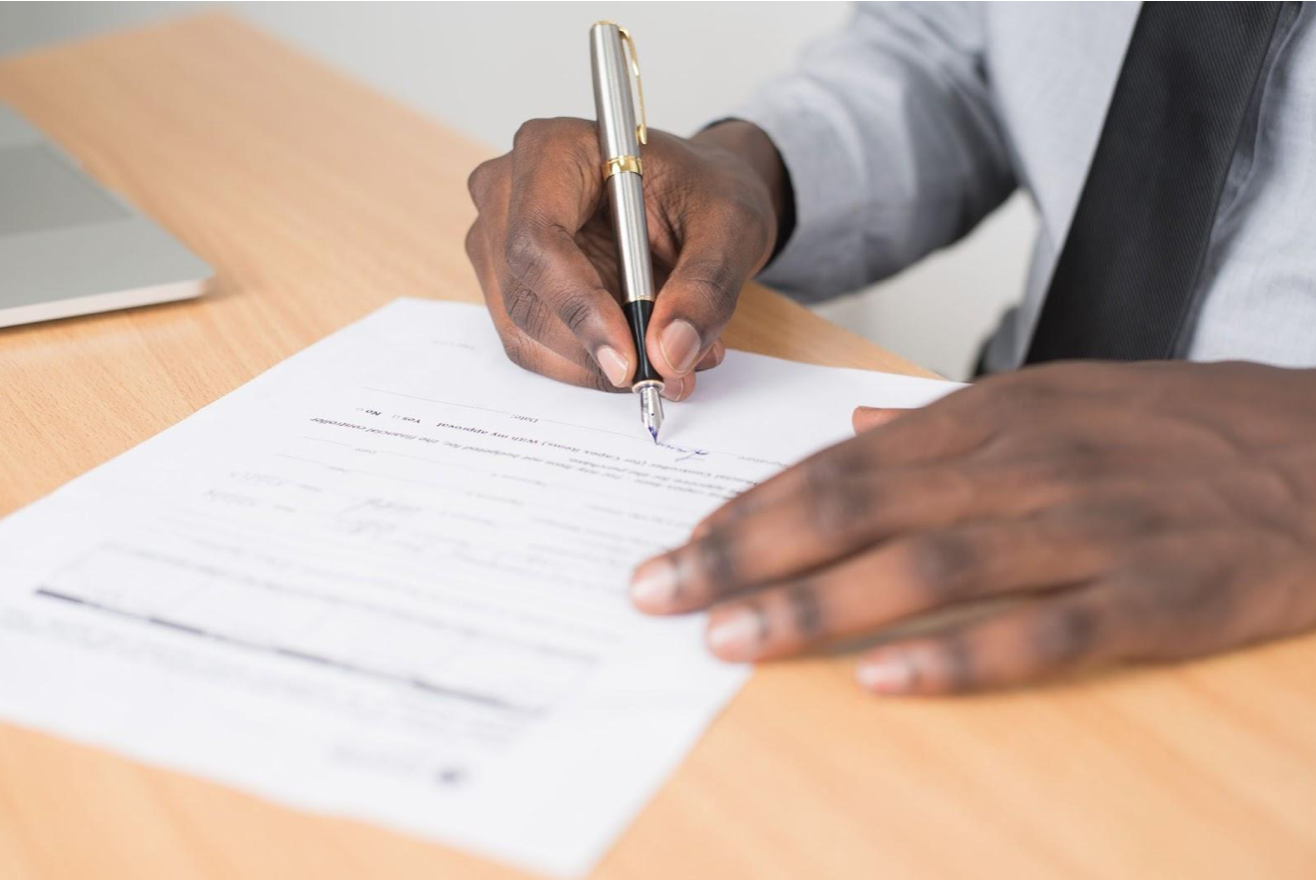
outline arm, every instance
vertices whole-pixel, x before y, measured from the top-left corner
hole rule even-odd
[[[821,299],[891,275],[933,250],[959,239],[1010,194],[1016,185],[1003,132],[994,111],[984,60],[985,40],[981,5],[970,3],[908,4],[860,3],[849,27],[811,46],[797,70],[764,86],[753,100],[734,115],[764,130],[779,152],[793,186],[795,226],[785,246],[763,274],[763,281],[805,299]]]

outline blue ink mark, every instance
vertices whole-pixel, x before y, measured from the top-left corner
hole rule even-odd
[[[666,448],[678,453],[679,457],[675,461],[682,462],[708,455],[708,451],[700,449],[693,449],[660,442],[658,445],[663,448]]]

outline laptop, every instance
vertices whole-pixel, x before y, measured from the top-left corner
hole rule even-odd
[[[92,180],[71,157],[6,104],[0,103],[0,327],[190,298],[200,295],[213,272],[209,266],[133,207]]]

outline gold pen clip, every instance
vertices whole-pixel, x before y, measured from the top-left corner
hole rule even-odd
[[[637,138],[640,144],[647,144],[647,123],[640,69],[635,44],[630,32],[624,27],[617,25],[620,36],[628,51],[630,60],[630,67],[634,77],[640,120],[636,127]]]

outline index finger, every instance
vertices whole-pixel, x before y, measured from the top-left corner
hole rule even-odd
[[[891,470],[925,466],[968,454],[982,443],[986,435],[981,426],[972,421],[963,419],[957,407],[950,405],[957,395],[952,395],[923,409],[903,412],[902,417],[874,427],[853,438],[823,450],[773,476],[729,501],[703,519],[692,532],[697,538],[716,527],[725,526],[775,504],[817,489],[821,483],[856,480],[862,471]]]
[[[575,236],[598,211],[603,195],[603,179],[593,125],[581,120],[552,120],[527,123],[518,133],[513,156],[512,180],[503,257],[508,278],[502,286],[507,315],[530,336],[538,338],[546,333],[533,316],[547,312],[566,327],[615,385],[625,385],[633,372],[636,357],[629,327],[612,291],[606,288],[596,267],[577,245]],[[542,311],[529,307],[531,299],[543,305]]]

